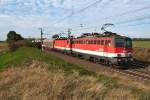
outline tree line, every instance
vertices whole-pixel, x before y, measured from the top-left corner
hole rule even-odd
[[[133,38],[133,41],[150,41],[150,38]]]
[[[40,49],[41,47],[41,43],[35,43],[34,41],[34,43],[30,40],[26,39],[19,34],[14,31],[9,31],[7,35],[7,39],[6,40],[9,45],[9,47],[11,51],[15,51],[17,48],[25,46],[30,47],[35,47]]]

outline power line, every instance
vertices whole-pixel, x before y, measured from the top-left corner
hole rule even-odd
[[[115,17],[123,16],[131,13],[136,13],[142,11],[146,9],[149,9],[150,7],[148,6],[146,7],[145,7],[137,9],[131,11],[125,12],[117,15],[106,17],[108,18],[104,18],[102,19],[107,19]],[[150,17],[150,16],[146,16],[148,17],[141,18],[130,20],[120,22],[114,23],[117,24],[122,24],[130,22],[144,20],[145,19],[149,19]],[[77,29],[77,30],[81,30],[86,29],[95,28],[99,26],[98,24],[98,26],[94,26],[87,28]],[[75,30],[71,30],[74,31],[75,31]]]
[[[93,6],[98,3],[100,3],[104,0],[100,0],[96,1],[93,3],[81,9],[76,12],[72,13],[71,14],[67,16],[62,19],[59,20],[55,23],[53,24],[56,24],[63,21],[72,16],[85,10]]]
[[[120,22],[114,23],[120,25],[121,24],[132,23],[130,22],[140,21],[148,19],[150,19],[150,14],[149,16],[141,17],[143,18],[132,19]]]
[[[124,25],[122,26],[130,27],[134,26],[133,27],[135,26],[144,25],[148,24],[146,25],[150,24],[150,23],[137,23],[139,24],[134,24]]]
[[[109,19],[115,17],[116,18],[117,17],[124,16],[128,14],[133,13],[131,14],[135,13],[148,9],[150,9],[150,6],[146,6],[146,7],[141,8],[129,11],[121,13],[122,14],[118,14],[107,17],[103,18],[104,19]]]
[[[100,3],[104,0],[99,0],[81,9],[74,13],[72,13],[69,15],[58,21],[57,23],[63,21],[72,16],[78,13],[82,12],[90,7],[91,7],[98,3]],[[148,9],[150,8],[150,7],[145,7],[141,8],[129,11],[116,15],[112,16],[110,16],[102,19],[109,19],[115,17],[123,16],[131,13],[136,13],[143,10]],[[118,22],[114,24],[122,24],[130,22],[144,20],[145,19],[149,19],[150,17],[150,16],[142,18],[128,20],[126,21]],[[86,28],[78,29],[76,30],[90,29],[91,27],[90,28]],[[95,28],[99,26],[97,26],[92,27]]]

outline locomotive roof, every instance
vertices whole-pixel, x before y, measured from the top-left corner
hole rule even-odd
[[[108,32],[109,31],[102,33],[104,34],[98,33],[84,33],[79,37],[77,38],[87,38],[85,37],[92,38],[105,38],[103,37],[111,38],[109,37],[113,38],[112,37],[116,38],[114,37],[118,38],[116,37],[121,38],[128,38],[126,36],[122,36],[116,33]]]
[[[120,34],[109,32],[104,32],[103,34],[99,33],[83,33],[80,37],[74,38],[72,39],[84,39],[87,38],[85,39],[89,38],[87,39],[92,38],[129,38],[129,37],[118,35]],[[65,37],[62,37],[57,39],[55,40],[66,40],[69,38]]]

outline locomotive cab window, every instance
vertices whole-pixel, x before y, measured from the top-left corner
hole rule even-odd
[[[121,38],[120,39],[118,38],[116,39],[115,40],[115,46],[118,47],[124,47],[125,45],[125,40]]]
[[[125,41],[125,47],[130,48],[132,47],[132,40],[129,38],[128,37]]]
[[[126,39],[120,38],[122,39],[117,38],[116,40],[115,38],[115,43],[116,47],[121,47],[128,48],[132,47],[132,40],[129,38],[124,38]]]

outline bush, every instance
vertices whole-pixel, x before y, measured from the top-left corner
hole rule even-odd
[[[32,43],[31,41],[25,40],[21,40],[19,41],[10,43],[9,46],[10,51],[14,51],[19,48],[22,47],[34,47],[40,49],[41,49],[41,44],[39,43]]]

